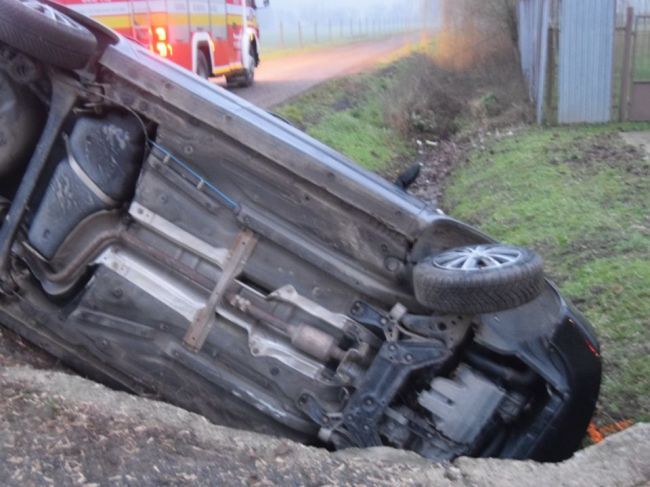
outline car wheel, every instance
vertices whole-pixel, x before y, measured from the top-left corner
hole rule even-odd
[[[2,196],[0,196],[0,227],[1,227],[4,221],[4,219],[9,209],[11,204],[9,200],[8,200]]]
[[[76,69],[84,67],[96,50],[97,42],[93,34],[83,26],[49,5],[33,0],[0,0],[0,41],[4,42],[10,46],[26,53],[43,62],[66,69]]]
[[[439,312],[449,313],[478,314],[503,310],[516,307],[532,300],[540,294],[544,283],[543,263],[540,257],[529,249],[500,244],[487,244],[453,248],[426,259],[416,265],[413,272],[413,283],[416,298],[420,304]]]
[[[210,67],[207,57],[203,51],[199,51],[197,57],[197,69],[196,74],[200,77],[207,80],[210,76]]]

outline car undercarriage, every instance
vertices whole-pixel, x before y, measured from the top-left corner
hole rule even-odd
[[[578,447],[594,408],[600,382],[599,345],[589,324],[543,275],[541,260],[531,251],[501,244],[416,199],[273,116],[167,62],[86,19],[58,7],[51,16],[19,0],[0,0],[0,14],[20,16],[28,9],[66,27],[85,30],[96,43],[71,66],[55,62],[46,49],[10,35],[0,36],[0,215],[0,322],[86,374],[140,394],[154,394],[223,424],[287,437],[332,448],[387,446],[412,450],[432,460],[447,460],[461,455],[554,460],[566,458]]]

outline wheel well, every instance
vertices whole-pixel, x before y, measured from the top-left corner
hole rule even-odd
[[[213,62],[212,57],[210,53],[210,48],[208,43],[206,42],[201,42],[197,45],[197,55],[199,54],[198,53],[202,53],[206,56],[205,57],[208,62],[208,68],[211,73],[213,70]]]
[[[260,62],[259,53],[257,45],[257,41],[255,37],[253,37],[250,42],[250,49],[249,47],[252,56],[253,56],[255,62],[255,66],[258,66]]]

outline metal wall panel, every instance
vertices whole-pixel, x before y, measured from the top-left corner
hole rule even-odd
[[[562,0],[560,4],[560,20],[558,78],[558,123],[598,123],[610,121],[611,114],[613,58],[616,4],[615,0]]]
[[[523,74],[528,85],[530,98],[535,103],[537,124],[542,122],[545,96],[548,54],[548,33],[550,21],[550,8],[551,0],[521,0],[518,5],[519,49]]]

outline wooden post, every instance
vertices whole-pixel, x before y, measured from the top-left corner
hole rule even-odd
[[[329,42],[332,42],[333,39],[332,24],[331,18],[328,22],[328,36]]]
[[[281,48],[285,48],[285,43],[284,30],[283,23],[284,22],[280,21],[279,26],[279,30],[280,44]]]
[[[621,77],[621,91],[619,109],[619,121],[625,121],[627,117],[629,93],[632,75],[632,61],[631,57],[632,53],[632,46],[634,31],[634,8],[628,6],[626,20],[623,62]]]
[[[298,26],[299,44],[300,48],[302,48],[304,47],[303,38],[302,25],[300,21],[298,21]]]
[[[319,43],[318,38],[318,23],[316,20],[314,23],[314,41],[317,45],[318,41]]]

